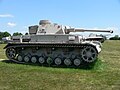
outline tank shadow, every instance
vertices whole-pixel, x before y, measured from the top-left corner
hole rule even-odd
[[[9,63],[16,63],[11,60],[3,60],[0,62]]]
[[[37,64],[29,63],[23,63],[15,62],[11,60],[2,60],[1,62],[12,64],[20,64],[24,65],[37,66],[41,66],[39,67],[43,66],[41,67],[47,67],[60,68],[69,68],[78,69],[89,70],[93,69],[95,65],[98,60],[96,60],[96,61],[92,63],[88,63],[84,62],[79,66],[77,67],[73,65],[71,66],[66,66],[62,65],[58,66],[54,65],[42,64],[44,65],[39,64],[35,63]]]

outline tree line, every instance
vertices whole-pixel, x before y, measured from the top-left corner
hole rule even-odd
[[[17,32],[16,32],[11,35],[9,32],[0,32],[0,39],[1,41],[3,37],[15,36],[22,35],[24,34]],[[26,36],[28,33],[25,33]]]
[[[119,35],[115,35],[115,36],[110,38],[110,40],[120,40],[120,39]]]

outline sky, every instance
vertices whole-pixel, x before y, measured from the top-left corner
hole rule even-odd
[[[8,31],[8,32],[12,34],[15,32],[19,32],[24,33],[28,32],[28,26],[34,25],[38,25],[39,21],[43,19],[47,19],[54,23],[58,23],[58,24],[70,26],[78,28],[95,29],[111,29],[115,32],[111,35],[120,35],[120,0],[0,0],[0,32]]]

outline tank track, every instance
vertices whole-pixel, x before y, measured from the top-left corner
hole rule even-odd
[[[44,65],[53,66],[59,66],[72,67],[70,66],[76,67],[80,67],[82,64],[87,63],[89,64],[93,62],[97,59],[98,53],[95,47],[95,46],[88,44],[72,44],[56,43],[52,44],[44,43],[45,44],[39,43],[10,43],[3,49],[6,49],[6,56],[11,60],[18,63],[37,63],[44,66]]]

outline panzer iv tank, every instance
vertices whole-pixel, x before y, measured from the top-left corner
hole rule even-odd
[[[97,41],[87,40],[83,36],[74,34],[70,34],[70,32],[108,32],[112,33],[112,31],[110,30],[88,30],[73,28],[61,25],[56,24],[52,24],[50,21],[46,20],[41,20],[39,23],[39,25],[29,26],[29,33],[28,35],[16,36],[12,36],[8,43],[4,48],[5,50],[6,48],[6,56],[9,57],[7,58],[16,62],[25,63],[38,63],[41,65],[53,65],[58,66],[62,65],[67,66],[73,66],[78,67],[84,62],[88,63],[88,64],[93,62],[97,59],[98,55],[101,51],[101,43]]]

